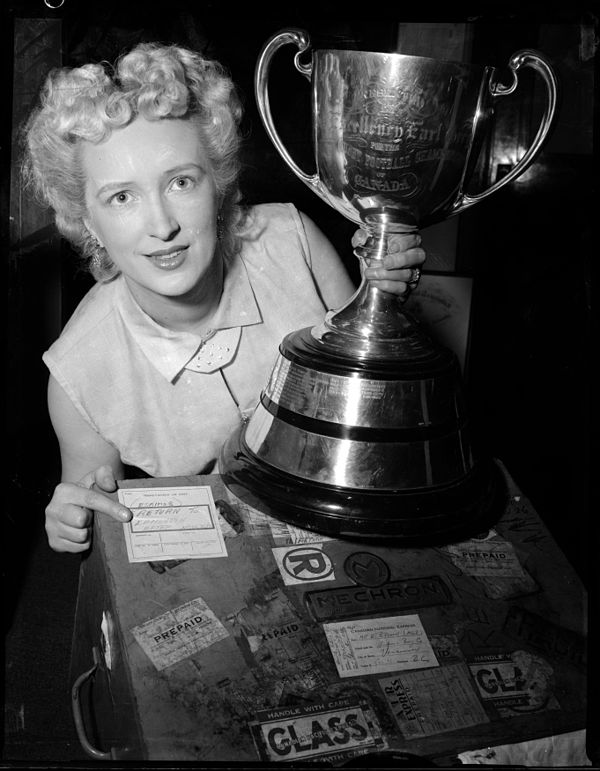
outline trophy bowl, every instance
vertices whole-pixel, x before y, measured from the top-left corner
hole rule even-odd
[[[263,123],[276,149],[294,174],[330,206],[368,232],[365,243],[353,251],[360,261],[362,281],[354,295],[340,308],[328,311],[320,324],[292,332],[281,342],[278,359],[251,418],[224,443],[218,465],[227,486],[237,497],[275,518],[331,536],[374,540],[383,539],[417,545],[450,542],[487,529],[501,514],[506,494],[502,475],[492,458],[479,457],[472,442],[460,368],[455,353],[433,341],[395,296],[377,289],[364,276],[364,269],[385,259],[391,233],[408,233],[458,214],[520,176],[538,155],[554,121],[558,87],[552,67],[538,51],[515,52],[508,63],[514,80],[508,87],[501,83],[494,68],[413,56],[349,50],[314,50],[308,65],[299,57],[311,48],[305,30],[285,29],[268,40],[260,54],[255,73],[256,98]],[[516,90],[520,68],[533,68],[546,84],[546,107],[533,143],[509,173],[476,196],[465,193],[498,99]],[[273,53],[288,43],[296,46],[295,68],[311,82],[313,139],[316,174],[305,174],[291,158],[274,125],[269,104],[268,81]]]

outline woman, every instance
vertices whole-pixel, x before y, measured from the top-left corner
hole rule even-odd
[[[40,104],[26,125],[26,171],[28,180],[54,212],[58,229],[84,257],[97,282],[81,302],[60,336],[43,357],[50,371],[48,398],[50,417],[59,442],[63,476],[45,512],[49,545],[57,551],[82,552],[90,546],[92,509],[126,522],[132,513],[108,496],[129,465],[155,477],[211,472],[223,441],[252,411],[274,363],[279,342],[289,331],[321,321],[326,310],[343,304],[355,289],[339,257],[315,224],[288,203],[242,208],[238,186],[241,107],[233,83],[219,64],[181,47],[143,44],[119,60],[112,74],[99,64],[55,71],[48,77]],[[396,236],[387,267],[371,270],[379,288],[402,296],[425,257],[418,236]]]

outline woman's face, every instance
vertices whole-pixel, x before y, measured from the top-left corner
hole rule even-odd
[[[87,212],[86,224],[124,275],[134,294],[143,307],[159,295],[163,297],[181,297],[197,290],[208,275],[215,254],[218,199],[210,167],[194,120],[166,119],[151,121],[139,117],[127,127],[114,131],[108,140],[97,145],[84,141],[81,150],[81,160],[86,179],[85,193]]]

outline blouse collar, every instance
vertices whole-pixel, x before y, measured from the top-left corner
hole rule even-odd
[[[210,323],[210,328],[204,337],[188,332],[171,330],[158,324],[139,306],[122,276],[117,279],[119,283],[118,294],[120,312],[123,320],[136,342],[149,360],[166,379],[172,382],[187,365],[192,369],[198,369],[196,365],[204,343],[210,341],[210,347],[228,351],[226,357],[221,359],[215,369],[228,363],[235,355],[241,327],[261,323],[262,319],[243,260],[238,255],[226,263],[223,288],[218,307]],[[233,349],[230,343],[234,338],[235,342]],[[221,339],[228,344],[220,345]],[[237,328],[237,335],[231,332]],[[198,371],[213,371],[202,369]]]

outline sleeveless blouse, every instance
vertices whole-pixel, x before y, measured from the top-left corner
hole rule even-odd
[[[58,338],[41,358],[87,423],[119,452],[122,462],[155,477],[210,473],[224,441],[253,411],[276,360],[279,343],[288,332],[321,322],[326,310],[312,275],[310,249],[298,211],[290,204],[264,204],[252,208],[240,253],[226,263],[223,291],[219,306],[211,321],[212,336],[203,339],[192,333],[168,330],[152,320],[136,303],[122,275],[107,283],[96,284],[83,299]]]

